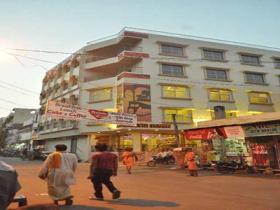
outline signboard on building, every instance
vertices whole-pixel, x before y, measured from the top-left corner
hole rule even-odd
[[[280,123],[262,123],[260,124],[244,126],[245,136],[248,137],[266,136],[279,135],[280,135]]]
[[[161,129],[169,129],[171,128],[171,124],[149,124],[141,123],[137,123],[136,127],[139,128],[146,128]],[[120,128],[118,127],[129,127],[131,126],[126,126],[119,125],[116,127]]]
[[[46,109],[45,115],[50,117],[59,119],[78,120],[86,120],[97,123],[110,123],[119,125],[130,126],[136,126],[137,124],[137,119],[135,114],[123,113],[108,112],[99,110],[82,108],[78,106],[59,102],[55,101],[48,101]]]
[[[137,118],[138,121],[143,122],[151,122],[152,117],[151,110],[151,100],[150,89],[150,85],[142,84],[137,84],[126,83],[119,85],[117,88],[117,107],[119,112],[123,112],[127,113],[136,114]]]
[[[241,126],[228,126],[230,127],[226,127],[222,128],[222,132],[226,135],[223,136],[227,137],[236,138],[242,138],[240,139],[244,138],[245,134],[244,136],[244,132]]]
[[[207,129],[190,130],[185,131],[184,134],[185,138],[188,140],[205,140],[212,139],[213,137],[218,135],[216,131],[214,130],[216,129],[210,128],[205,128]]]

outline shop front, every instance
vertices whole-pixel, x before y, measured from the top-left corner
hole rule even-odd
[[[232,126],[230,127],[206,128],[202,129],[190,130],[185,130],[184,134],[187,147],[193,148],[200,158],[200,164],[205,165],[209,164],[213,161],[230,160],[238,160],[240,156],[248,156],[248,147],[245,141],[243,130],[240,126]]]
[[[172,134],[157,132],[141,131],[133,131],[129,132],[121,132],[114,134],[97,134],[91,135],[91,146],[93,151],[94,147],[97,143],[104,143],[109,145],[110,150],[115,151],[123,151],[125,148],[130,147],[136,152],[153,152],[155,153],[160,151],[163,149],[168,149],[176,147],[176,135]]]
[[[280,152],[280,122],[267,122],[265,123],[259,123],[247,125],[244,126],[245,136],[246,134],[246,141],[249,145],[251,150],[251,154],[253,158],[253,163],[255,167],[261,168],[265,168],[270,167],[268,168],[278,169],[280,165],[280,161],[279,156]]]

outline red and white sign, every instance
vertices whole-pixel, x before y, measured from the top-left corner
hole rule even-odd
[[[242,138],[244,138],[245,135],[243,130],[241,126],[231,126],[227,127],[223,127],[221,130],[225,135],[225,137]]]
[[[135,114],[108,112],[99,110],[82,108],[78,106],[68,104],[54,101],[48,101],[45,114],[50,117],[59,119],[78,120],[87,120],[92,122],[101,123],[110,123],[119,125],[130,126],[136,126],[137,124],[137,118]]]
[[[206,128],[208,129],[191,130],[188,130],[184,132],[184,135],[187,140],[206,140],[211,139],[216,136],[218,135],[215,130],[216,129],[210,128]]]

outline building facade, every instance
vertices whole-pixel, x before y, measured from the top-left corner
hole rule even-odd
[[[12,112],[7,116],[4,123],[5,123],[3,130],[5,134],[4,137],[4,145],[10,145],[24,142],[29,145],[28,141],[32,138],[26,139],[28,135],[24,134],[28,130],[28,126],[32,128],[33,124],[32,120],[29,123],[30,119],[32,119],[33,119],[36,111],[36,109],[18,108],[14,108]]]
[[[275,50],[204,40],[200,40],[182,36],[124,29],[117,36],[91,42],[63,61],[48,72],[43,81],[41,96],[41,114],[39,126],[39,135],[36,139],[36,143],[45,145],[47,150],[53,150],[53,146],[58,143],[64,143],[68,145],[70,151],[75,152],[81,160],[87,160],[91,151],[92,146],[98,141],[105,142],[114,149],[119,150],[130,145],[136,151],[155,151],[164,146],[168,147],[176,144],[176,139],[171,115],[175,114],[179,131],[195,126],[199,122],[223,117],[230,118],[238,116],[251,115],[269,112],[280,111],[279,83],[280,79],[280,52]],[[48,100],[56,100],[81,106],[81,107],[108,111],[133,113],[137,115],[138,123],[137,127],[122,127],[112,124],[96,124],[84,121],[67,121],[60,119],[52,119],[44,117],[44,111]]]

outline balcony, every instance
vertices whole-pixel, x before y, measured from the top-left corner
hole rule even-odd
[[[89,51],[93,51],[101,48],[105,48],[109,46],[115,46],[120,45],[125,43],[126,44],[134,45],[139,43],[142,39],[147,38],[148,38],[148,34],[146,33],[130,31],[122,30],[119,34],[107,37],[100,39],[95,40],[88,43],[87,49],[88,53]]]
[[[128,66],[132,66],[134,65],[143,59],[148,58],[149,58],[149,54],[135,51],[131,51],[125,50],[118,54],[117,55],[117,56],[109,58],[106,58],[102,60],[94,61],[89,60],[89,62],[85,64],[85,69],[92,71],[98,71],[106,69],[106,71],[111,71],[117,69],[121,67]]]

